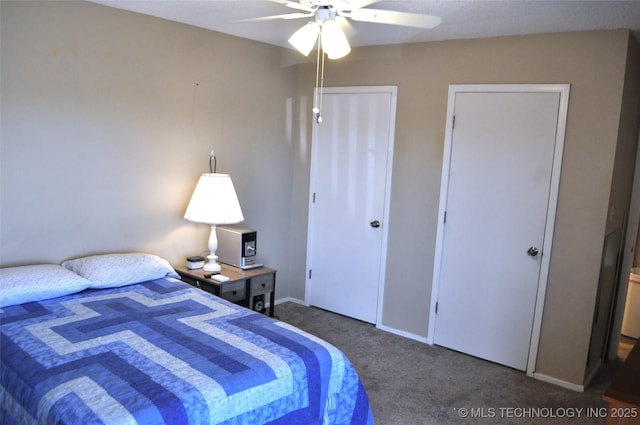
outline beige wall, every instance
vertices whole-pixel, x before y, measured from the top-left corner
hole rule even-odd
[[[287,66],[290,56],[284,49],[88,3],[68,2],[1,2],[2,106],[0,266],[54,261],[94,252],[147,250],[177,262],[204,249],[209,230],[181,218],[198,175],[208,170],[208,152],[213,148],[218,154],[218,171],[231,173],[249,227],[257,228],[259,249],[265,262],[278,269],[278,297],[304,298],[310,131],[310,100],[315,73],[315,65]],[[466,83],[571,83],[571,95],[557,219],[537,371],[579,385],[583,379],[604,234],[610,198],[619,133],[628,33],[624,30],[356,48],[345,60],[327,63],[326,85],[398,85],[398,103],[387,272],[383,325],[424,338],[427,333],[448,85]]]
[[[618,132],[629,34],[625,31],[609,31],[423,43],[355,49],[346,59],[326,64],[325,83],[329,86],[398,84],[398,109],[383,325],[422,337],[427,335],[432,272],[436,233],[448,84],[509,83],[571,83],[571,93],[556,225],[538,361],[536,372],[578,385],[583,383],[604,234],[607,218]],[[623,220],[630,182],[617,181],[624,196],[611,198],[616,205],[610,221],[619,223]],[[309,66],[302,71],[299,89],[309,97],[313,83],[313,68]],[[469,269],[469,278],[473,280],[473,271]]]
[[[231,174],[245,215],[244,225],[257,229],[260,259],[278,269],[279,295],[287,296],[292,284],[289,269],[290,234],[287,230],[291,212],[292,168],[292,140],[286,127],[287,102],[292,100],[295,89],[295,68],[283,68],[283,49],[180,24],[83,2],[1,2],[2,59],[1,232],[1,266],[40,262],[57,262],[75,256],[101,252],[142,250],[159,254],[174,263],[181,263],[186,256],[205,252],[210,228],[181,218],[200,174],[209,171],[209,153],[214,148],[218,157],[218,171]]]

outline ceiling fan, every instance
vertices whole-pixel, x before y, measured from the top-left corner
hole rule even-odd
[[[326,53],[329,59],[336,59],[346,56],[351,50],[347,39],[337,20],[350,19],[354,21],[396,25],[430,29],[438,26],[441,22],[441,16],[369,8],[368,6],[378,2],[378,0],[269,0],[298,11],[284,14],[249,19],[249,21],[258,21],[278,19],[292,19],[315,18],[308,22],[292,35],[288,42],[307,57],[318,39],[318,46]]]
[[[283,19],[292,19],[313,18],[294,33],[288,40],[291,45],[307,57],[312,50],[317,44],[316,79],[313,111],[317,116],[316,120],[319,125],[323,120],[321,111],[322,105],[322,94],[324,83],[324,52],[329,59],[338,59],[347,55],[351,49],[345,34],[338,23],[339,19],[343,24],[348,24],[348,19],[355,21],[406,26],[428,29],[438,26],[441,22],[441,16],[369,8],[368,6],[380,0],[269,0],[297,11],[291,13],[248,19],[244,21],[259,21]]]

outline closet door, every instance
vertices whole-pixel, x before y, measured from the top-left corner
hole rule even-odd
[[[385,266],[388,204],[395,119],[396,87],[379,87],[325,88],[322,104],[322,122],[314,124],[308,243],[308,267],[307,290],[309,304],[371,323],[377,323],[379,299]]]
[[[469,92],[459,91],[449,100],[454,102],[448,173],[443,176],[448,185],[444,202],[446,221],[442,223],[443,240],[441,250],[434,343],[524,371],[527,367],[536,309],[544,247],[546,234],[561,96],[560,92]]]

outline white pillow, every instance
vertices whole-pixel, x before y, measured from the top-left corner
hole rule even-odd
[[[62,266],[89,280],[91,288],[107,288],[123,286],[143,282],[168,276],[175,277],[180,277],[166,260],[152,254],[140,253],[123,253],[119,254],[111,254],[97,255],[64,261]]]
[[[89,287],[90,282],[86,279],[58,265],[52,264],[33,265],[4,268],[0,269],[0,307],[8,306],[63,296],[81,291]]]

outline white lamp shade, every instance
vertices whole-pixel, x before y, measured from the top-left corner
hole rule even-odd
[[[289,43],[301,53],[307,57],[315,45],[318,35],[320,31],[320,27],[318,23],[314,21],[311,21],[296,31],[288,40]]]
[[[338,59],[347,55],[351,50],[347,39],[344,33],[335,20],[331,19],[324,22],[322,26],[321,37],[322,48],[326,52],[329,59]]]
[[[204,223],[213,225],[238,223],[244,220],[238,199],[230,176],[226,174],[202,174],[197,184],[185,213],[184,218],[193,222]]]

